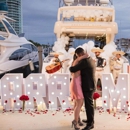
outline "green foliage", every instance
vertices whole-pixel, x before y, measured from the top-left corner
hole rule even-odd
[[[50,46],[48,42],[48,44],[41,44],[37,42],[32,41],[34,40],[28,40],[37,47],[39,46],[43,46],[43,48],[46,48]]]

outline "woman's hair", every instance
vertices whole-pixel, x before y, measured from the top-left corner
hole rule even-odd
[[[77,57],[75,53],[73,56],[73,61],[77,59]]]
[[[77,57],[75,53],[73,56],[72,66],[74,62],[77,58]]]

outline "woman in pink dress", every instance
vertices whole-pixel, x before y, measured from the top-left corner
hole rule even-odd
[[[79,116],[81,108],[83,104],[83,99],[84,99],[81,86],[81,80],[80,71],[75,72],[77,73],[72,73],[72,79],[70,85],[70,91],[71,97],[74,101],[75,102],[74,111],[74,120],[72,122],[72,128],[74,124],[74,126],[75,130],[79,130],[80,128],[79,129],[78,125],[82,126],[83,125],[80,121],[80,114]],[[88,55],[80,56],[82,57],[77,58],[75,54],[74,54],[72,66],[74,66],[81,60],[88,57]]]

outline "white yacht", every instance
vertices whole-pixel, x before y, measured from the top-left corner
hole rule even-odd
[[[106,38],[106,43],[109,43],[113,41],[115,36],[118,32],[118,26],[116,22],[115,21],[115,10],[113,4],[111,0],[59,0],[59,6],[57,18],[57,22],[55,23],[54,32],[56,34],[57,38],[60,38],[62,34],[65,34],[70,37],[94,37],[100,37],[105,36]]]
[[[30,72],[31,74],[31,71],[28,65],[30,60],[32,61],[34,65],[38,65],[38,53],[37,49],[31,42],[27,41],[25,37],[22,35],[17,35],[17,34],[10,24],[9,21],[14,21],[14,20],[6,16],[6,12],[0,11],[0,77],[1,77],[6,73],[12,72],[15,73],[23,73],[25,78]],[[36,67],[35,68],[36,70]]]

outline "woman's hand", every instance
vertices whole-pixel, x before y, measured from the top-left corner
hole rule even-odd
[[[77,64],[78,64],[79,61],[83,59],[90,57],[88,56],[90,55],[86,54],[82,56],[77,58],[73,63],[73,67],[74,66]]]

